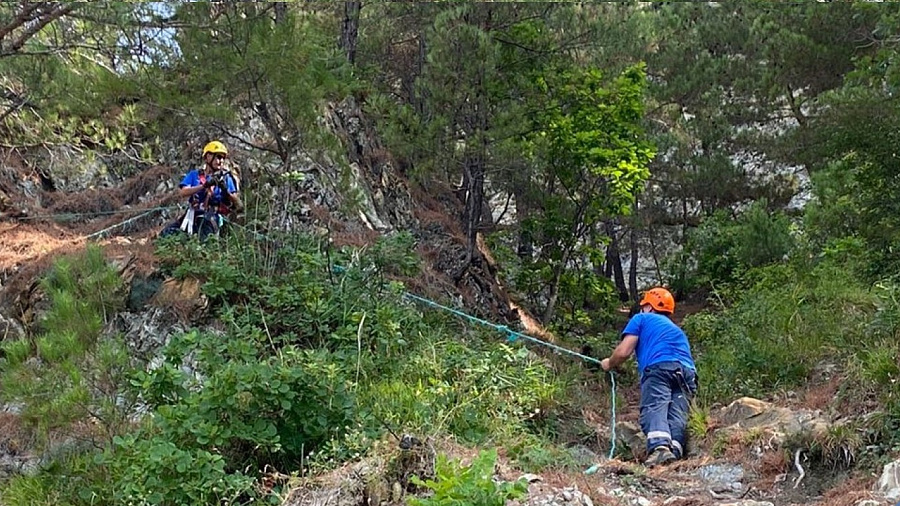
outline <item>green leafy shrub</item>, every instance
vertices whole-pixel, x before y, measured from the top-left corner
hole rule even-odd
[[[561,334],[574,333],[591,335],[601,331],[616,321],[616,311],[621,304],[618,294],[611,280],[594,269],[593,265],[601,265],[604,261],[604,251],[599,247],[584,246],[578,250],[579,258],[585,259],[560,273],[558,301],[554,320],[546,323]],[[542,259],[524,259],[517,255],[512,246],[518,240],[506,231],[501,231],[488,236],[490,250],[497,260],[500,268],[499,276],[510,289],[511,293],[524,297],[529,307],[539,308],[547,294],[547,289],[553,278],[553,263]],[[533,223],[528,222],[522,227],[534,227]]]
[[[304,453],[314,449],[350,421],[354,400],[346,388],[347,379],[327,353],[284,349],[279,356],[261,360],[252,346],[245,346],[239,339],[195,333],[176,338],[165,353],[167,361],[152,371],[138,374],[133,382],[152,404],[155,421],[166,440],[177,442],[182,447],[213,451],[224,458],[230,469],[261,468],[267,465],[299,466]],[[180,368],[184,358],[194,356],[196,368],[190,375]]]
[[[57,453],[52,460],[46,460],[38,473],[14,476],[4,483],[0,495],[5,506],[57,506],[61,505],[84,506],[100,504],[102,498],[108,498],[102,491],[107,485],[108,476],[102,466],[98,466],[95,459],[99,456],[98,451],[81,449],[82,451]]]
[[[223,331],[192,331],[172,338],[151,364],[135,369],[120,341],[91,335],[117,306],[93,292],[78,298],[63,290],[57,298],[61,314],[84,314],[73,330],[50,334],[51,327],[64,325],[66,318],[48,317],[48,331],[34,340],[6,343],[4,380],[18,388],[28,419],[53,431],[82,414],[70,406],[87,406],[119,423],[106,427],[98,456],[77,469],[47,468],[32,481],[17,481],[15,486],[60,503],[83,504],[82,496],[154,504],[216,504],[257,499],[258,480],[265,469],[320,471],[364,455],[386,429],[434,436],[452,435],[465,442],[499,441],[535,430],[564,399],[572,378],[564,371],[556,371],[524,344],[508,344],[499,333],[474,331],[452,316],[424,308],[404,298],[405,286],[392,276],[408,276],[416,267],[409,236],[400,235],[366,249],[330,249],[318,238],[300,235],[280,238],[278,246],[236,233],[213,249],[192,241],[160,241],[159,251],[164,268],[171,274],[200,278]],[[104,276],[97,274],[68,285],[98,287]],[[23,380],[40,372],[40,390]],[[80,482],[81,496],[64,484]],[[54,274],[57,281],[67,272],[80,272],[70,268]],[[118,409],[112,417],[97,406]],[[133,418],[139,398],[141,419]],[[116,287],[105,287],[103,294],[116,293]],[[103,391],[102,404],[93,396]]]
[[[850,356],[874,341],[866,330],[874,312],[875,298],[865,285],[861,284],[842,266],[827,261],[813,266],[800,263],[770,266],[748,271],[731,296],[737,302],[717,313],[702,313],[686,318],[684,326],[695,348],[701,380],[701,395],[704,401],[727,402],[740,395],[760,396],[781,388],[788,388],[804,383],[811,369],[824,357]]]
[[[506,457],[520,470],[530,473],[539,473],[551,468],[556,470],[575,467],[576,461],[570,453],[538,436],[530,434],[523,434],[505,446],[506,450]]]
[[[412,482],[431,491],[432,495],[426,498],[413,498],[408,501],[411,506],[450,506],[463,504],[473,506],[503,506],[507,501],[524,497],[528,489],[524,481],[512,483],[497,483],[493,478],[497,455],[496,450],[481,451],[469,466],[465,466],[456,460],[450,460],[444,455],[438,455],[435,467],[435,480],[422,480],[417,477],[412,477]]]
[[[690,234],[685,251],[666,261],[674,275],[672,288],[690,291],[699,288],[717,287],[738,281],[747,270],[779,262],[786,258],[796,244],[792,231],[792,223],[784,213],[772,212],[767,209],[768,202],[761,198],[735,219],[723,210],[703,221],[699,227]]]
[[[253,488],[254,479],[237,472],[230,472],[226,469],[227,463],[222,456],[212,452],[194,448],[183,449],[167,438],[148,434],[133,434],[115,439],[115,445],[98,460],[110,473],[111,481],[106,484],[106,499],[118,504],[179,505],[233,504],[246,501],[236,500],[255,496]]]

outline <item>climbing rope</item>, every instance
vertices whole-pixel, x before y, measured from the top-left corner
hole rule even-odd
[[[156,211],[176,209],[181,206],[174,205],[172,206],[163,206],[143,209],[139,208],[132,208],[104,211],[97,211],[78,213],[63,213],[36,215],[23,216],[12,218],[17,221],[25,221],[50,219],[66,221],[78,218],[105,216],[144,211],[151,212]]]
[[[408,292],[404,292],[403,296],[441,310],[446,311],[469,321],[493,328],[498,331],[506,334],[508,342],[514,342],[520,338],[552,349],[556,351],[574,356],[588,362],[601,365],[601,361],[595,358],[584,355],[556,345],[513,330],[507,326],[497,324],[481,319],[458,310]],[[615,453],[616,445],[616,384],[614,372],[609,371],[611,382],[611,447],[607,458],[612,459]],[[593,474],[600,468],[598,463],[584,472],[588,474]]]
[[[159,207],[150,209],[138,215],[91,234],[88,235],[84,238],[89,239],[94,237],[101,236],[109,231],[126,225],[160,210],[176,209],[180,206],[170,206],[168,207]]]
[[[401,296],[447,312],[471,322],[490,327],[506,335],[508,342],[512,343],[519,339],[523,339],[554,350],[561,353],[570,355],[591,363],[602,366],[602,362],[597,359],[513,330],[507,326],[493,323],[409,292],[404,292]],[[612,460],[616,449],[616,382],[614,373],[609,371],[611,383],[611,445],[608,458]],[[257,237],[266,240],[271,240],[263,234],[237,224],[231,223],[237,227],[251,233]],[[334,273],[342,273],[346,271],[345,267],[333,264],[332,269]],[[600,468],[598,463],[584,472],[588,474],[593,474]]]

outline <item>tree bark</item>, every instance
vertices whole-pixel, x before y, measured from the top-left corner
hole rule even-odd
[[[288,6],[288,2],[274,2],[275,22],[276,24],[280,24],[284,22],[286,18],[287,10]]]
[[[623,303],[628,300],[628,289],[625,282],[621,261],[621,257],[615,224],[607,222],[607,231],[611,241],[607,249],[607,262],[613,276],[613,280],[617,290],[620,299]]]
[[[488,97],[485,80],[484,69],[482,64],[474,87],[475,93],[467,112],[468,116],[462,118],[467,145],[464,160],[464,182],[466,190],[465,215],[467,242],[466,257],[461,267],[454,277],[458,282],[477,256],[477,236],[481,222],[484,199],[484,187],[488,147],[487,133],[489,128],[488,107]],[[491,24],[491,9],[488,8],[483,28],[489,33]]]
[[[50,23],[81,7],[77,2],[62,4],[57,4],[53,2],[39,2],[39,9],[32,9],[26,5],[14,21],[2,29],[4,39],[19,27],[24,27],[20,34],[7,45],[3,45],[0,49],[0,57],[13,55],[23,48],[27,41],[33,37]],[[36,10],[41,13],[35,15]]]
[[[344,51],[349,62],[354,65],[356,55],[361,2],[357,1],[348,1],[344,3],[344,17],[342,23],[340,44],[340,48]]]
[[[630,253],[629,276],[629,290],[630,300],[637,301],[638,299],[637,272],[638,256],[637,231],[635,226],[632,226],[630,230]]]
[[[528,218],[528,203],[525,195],[525,191],[517,185],[514,191],[516,211],[516,223],[518,227],[518,231],[517,254],[520,259],[526,261],[531,261],[534,253],[533,241],[533,237],[530,230],[525,225]]]
[[[477,236],[482,214],[482,205],[484,197],[484,160],[480,153],[466,157],[467,190],[466,199],[467,263],[471,261],[475,254]]]

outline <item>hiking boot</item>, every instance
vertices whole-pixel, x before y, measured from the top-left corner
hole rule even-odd
[[[676,457],[668,447],[664,446],[661,446],[654,449],[650,456],[645,460],[644,465],[650,468],[667,464],[676,460]]]

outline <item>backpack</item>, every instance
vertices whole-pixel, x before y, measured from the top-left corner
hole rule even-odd
[[[241,193],[241,181],[239,175],[239,171],[234,163],[229,160],[231,159],[226,159],[221,170],[228,174],[232,179],[237,193]]]

